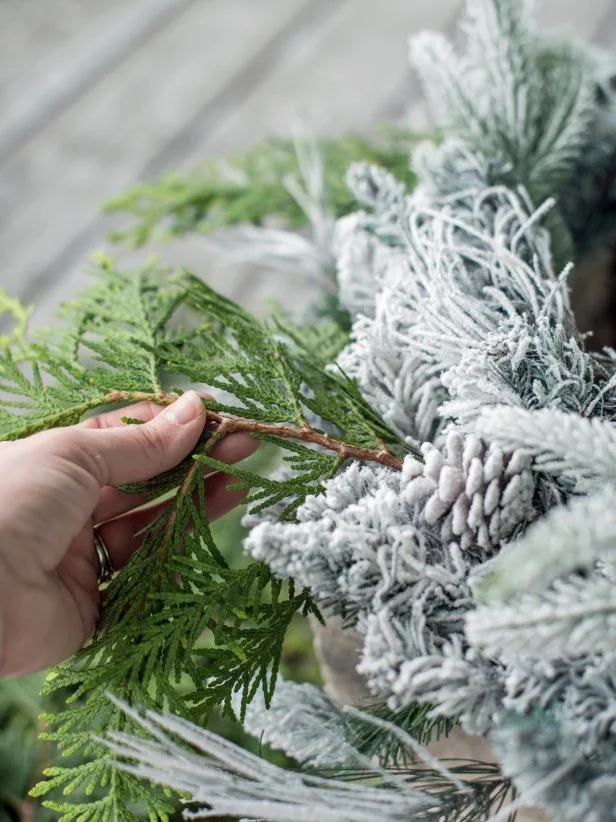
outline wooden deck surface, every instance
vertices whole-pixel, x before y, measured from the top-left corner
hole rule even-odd
[[[0,282],[10,293],[37,305],[35,323],[48,323],[56,306],[85,284],[84,262],[89,252],[104,245],[109,222],[99,214],[100,203],[141,179],[154,179],[167,168],[190,167],[204,157],[244,149],[269,134],[289,133],[296,111],[308,127],[317,132],[363,131],[378,119],[406,116],[419,125],[426,117],[407,63],[407,36],[425,27],[453,31],[462,0],[0,0]],[[543,0],[541,24],[616,46],[616,0]],[[247,285],[244,274],[229,275],[213,265],[203,240],[195,239],[171,245],[163,254],[174,265],[186,264],[222,290],[248,302],[257,302],[276,285],[267,277]]]

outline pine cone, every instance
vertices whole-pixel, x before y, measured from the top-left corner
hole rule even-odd
[[[530,459],[520,452],[507,454],[495,445],[487,446],[474,434],[464,436],[453,430],[447,436],[444,448],[440,449],[427,442],[421,447],[425,463],[410,459],[405,460],[403,475],[407,483],[402,495],[410,502],[419,506],[421,510],[420,516],[427,525],[440,527],[440,536],[443,542],[458,542],[464,551],[476,546],[488,552],[508,538],[520,527],[535,518],[536,514],[533,504],[535,486]]]

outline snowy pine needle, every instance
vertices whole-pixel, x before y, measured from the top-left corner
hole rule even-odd
[[[209,818],[217,816],[244,816],[276,822],[311,822],[316,818],[331,822],[405,822],[410,818],[426,822],[439,822],[445,813],[449,822],[462,822],[474,808],[478,821],[487,819],[491,807],[502,805],[508,795],[509,783],[499,777],[493,767],[456,761],[451,774],[440,765],[437,773],[425,768],[388,774],[377,767],[366,769],[365,758],[351,749],[359,765],[333,777],[311,770],[284,770],[183,719],[150,711],[142,716],[118,700],[113,699],[115,705],[126,713],[140,730],[139,736],[113,732],[105,742],[109,750],[122,761],[118,765],[119,771],[169,786],[189,796],[185,818]]]
[[[485,603],[505,601],[520,593],[544,591],[555,580],[577,569],[587,571],[600,559],[614,560],[616,553],[616,487],[608,486],[602,490],[590,495],[576,498],[566,506],[554,508],[529,529],[519,541],[507,545],[495,559],[483,566],[473,583],[474,596],[477,601]]]
[[[478,423],[478,432],[489,440],[498,442],[504,448],[523,451],[531,457],[537,469],[556,476],[567,475],[584,485],[584,490],[603,488],[604,483],[616,483],[616,426],[613,421],[594,418],[589,419],[555,409],[533,411],[502,407],[483,411]]]
[[[488,655],[510,660],[521,659],[554,660],[579,655],[613,652],[616,629],[616,592],[613,579],[605,579],[594,575],[590,578],[574,576],[563,580],[556,580],[548,590],[535,594],[522,594],[511,602],[479,607],[467,616],[467,634],[470,641]]]

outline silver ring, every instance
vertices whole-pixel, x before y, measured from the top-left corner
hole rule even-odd
[[[99,584],[105,584],[111,581],[114,571],[109,555],[108,550],[96,527],[93,532],[94,545],[99,564],[98,580]]]

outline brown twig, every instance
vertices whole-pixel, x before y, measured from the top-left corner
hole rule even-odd
[[[312,443],[338,454],[341,460],[356,459],[365,462],[375,462],[395,470],[402,470],[403,459],[390,452],[382,442],[379,449],[372,449],[355,446],[324,433],[317,431],[306,423],[301,427],[261,422],[247,418],[228,416],[207,408],[206,404],[207,416],[209,420],[218,424],[226,434],[244,432]],[[106,403],[148,401],[164,405],[171,405],[179,396],[175,393],[161,392],[157,393],[112,391],[105,398]]]

